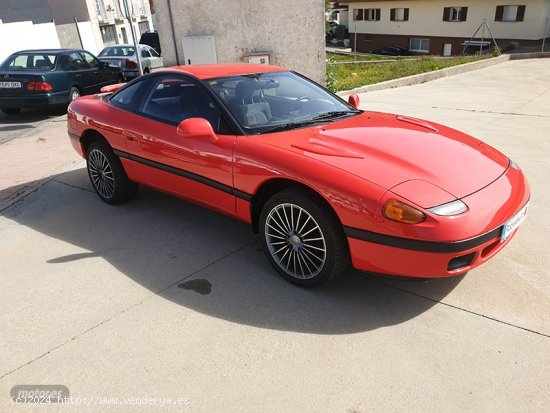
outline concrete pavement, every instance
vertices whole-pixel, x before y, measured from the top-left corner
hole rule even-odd
[[[505,152],[525,170],[533,190],[530,213],[514,240],[498,257],[463,277],[419,283],[385,279],[351,272],[337,282],[315,290],[300,290],[276,276],[261,253],[259,240],[241,222],[144,188],[131,203],[114,207],[102,203],[92,191],[82,161],[73,154],[61,122],[53,123],[34,139],[0,145],[0,168],[10,159],[10,167],[0,170],[0,200],[13,193],[5,171],[29,170],[29,176],[16,184],[33,188],[33,192],[2,211],[0,229],[0,411],[26,411],[29,406],[14,406],[8,401],[11,387],[22,384],[62,384],[69,388],[73,400],[64,406],[33,405],[35,411],[278,411],[362,412],[371,411],[546,411],[550,403],[550,256],[545,247],[550,225],[548,176],[550,113],[550,59],[510,61],[500,65],[415,86],[362,94],[362,108],[402,113],[437,121],[473,134]],[[43,158],[53,162],[36,167]]]

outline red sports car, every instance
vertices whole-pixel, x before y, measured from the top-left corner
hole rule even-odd
[[[68,132],[75,150],[86,159],[90,181],[101,199],[112,204],[130,200],[141,184],[202,204],[246,222],[259,232],[268,261],[285,279],[302,286],[315,286],[343,273],[351,263],[357,270],[414,277],[438,277],[462,274],[490,259],[510,241],[526,214],[530,195],[528,183],[517,165],[500,152],[477,139],[442,125],[404,116],[358,110],[358,97],[354,95],[346,102],[301,75],[279,67],[244,64],[223,64],[174,67],[143,76],[127,84],[108,87],[103,94],[83,97],[71,103],[68,112]]]

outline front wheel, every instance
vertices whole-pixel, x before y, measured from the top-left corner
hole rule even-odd
[[[289,189],[276,194],[269,199],[263,208],[260,218],[260,226],[263,248],[268,260],[275,270],[287,280],[300,286],[307,287],[317,286],[340,275],[349,267],[349,251],[346,239],[341,226],[334,213],[323,202],[312,195],[295,189]]]
[[[103,201],[110,204],[116,204],[130,200],[137,193],[138,185],[134,182],[130,181],[127,176],[120,161],[114,154],[109,145],[103,141],[95,141],[89,147],[87,153],[87,169],[90,180],[96,192]]]

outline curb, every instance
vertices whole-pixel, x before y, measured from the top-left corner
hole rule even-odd
[[[337,96],[347,96],[351,94],[355,94],[388,89],[419,84],[445,77],[460,74],[488,67],[511,60],[515,60],[535,58],[550,58],[550,52],[536,52],[534,53],[508,54],[476,62],[468,63],[443,69],[397,79],[382,82],[375,84],[364,86],[350,90],[337,92]]]

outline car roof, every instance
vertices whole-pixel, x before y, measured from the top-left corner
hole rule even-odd
[[[62,49],[35,49],[23,50],[15,52],[12,54],[23,53],[59,53],[63,52],[82,51],[86,51],[82,49],[74,49],[64,48]]]
[[[192,65],[174,66],[162,70],[175,71],[192,75],[200,79],[206,79],[230,76],[243,75],[259,73],[266,73],[287,71],[288,69],[272,65],[240,63],[232,63],[230,64],[212,64]]]

